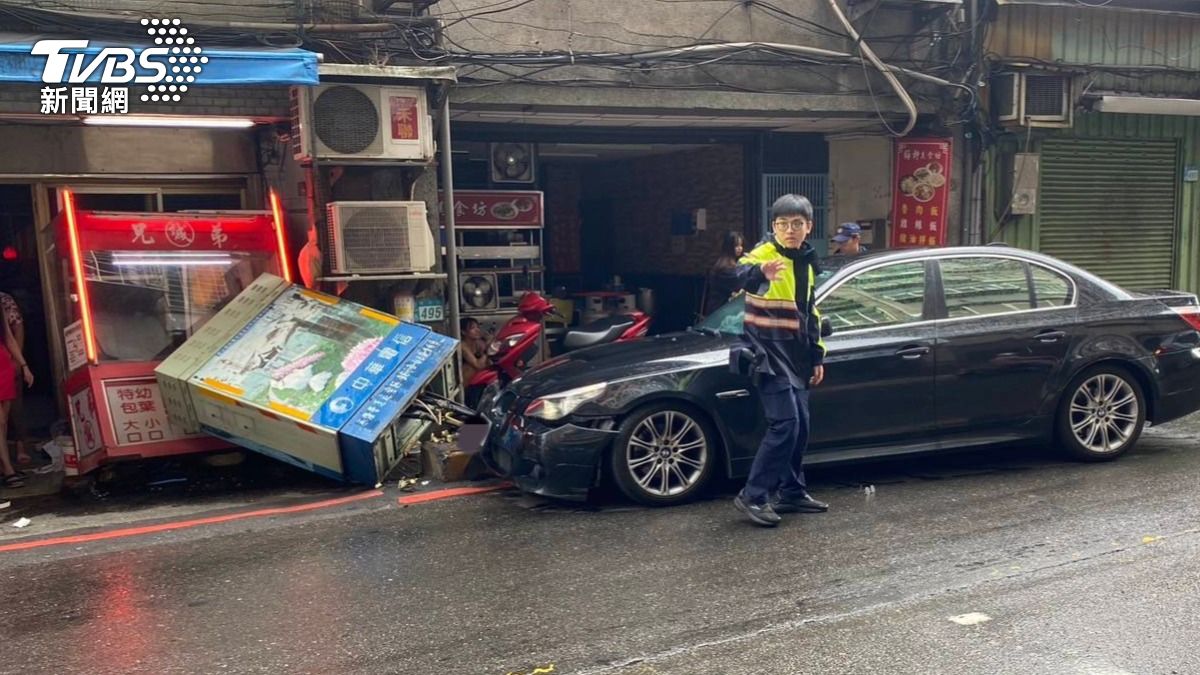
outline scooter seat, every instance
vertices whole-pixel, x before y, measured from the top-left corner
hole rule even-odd
[[[614,341],[634,323],[634,317],[626,315],[620,315],[600,319],[567,333],[563,343],[564,347],[569,350],[587,347]]]

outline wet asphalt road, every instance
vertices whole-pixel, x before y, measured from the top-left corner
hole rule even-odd
[[[1136,451],[1117,463],[1080,466],[1030,448],[815,471],[813,491],[833,504],[831,514],[791,516],[778,530],[757,530],[737,517],[726,495],[677,509],[649,510],[616,504],[593,510],[542,504],[510,492],[397,508],[393,495],[339,511],[0,555],[0,673],[461,673],[482,675],[535,672],[636,675],[700,673],[1200,673],[1200,510],[1195,482],[1200,473],[1200,418],[1150,431]],[[965,627],[949,619],[972,613],[984,615]]]

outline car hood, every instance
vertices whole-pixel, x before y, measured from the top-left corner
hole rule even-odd
[[[626,342],[612,343],[565,354],[550,360],[532,369],[510,386],[511,390],[523,399],[535,398],[597,383],[633,379],[703,365],[716,365],[726,362],[728,348],[738,339],[734,336],[683,332],[650,337]]]

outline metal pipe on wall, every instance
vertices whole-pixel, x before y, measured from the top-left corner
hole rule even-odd
[[[446,255],[447,293],[449,297],[449,334],[456,339],[461,339],[460,328],[460,319],[459,286],[457,260],[457,244],[455,222],[453,177],[450,120],[450,106],[449,85],[443,85],[441,89],[442,99],[439,118],[440,143],[440,160],[442,165],[443,219],[446,235]],[[466,383],[460,382],[457,399],[461,403],[464,398]],[[460,377],[462,372],[461,350],[458,350],[457,364]]]

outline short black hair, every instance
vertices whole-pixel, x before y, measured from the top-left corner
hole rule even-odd
[[[479,321],[472,317],[465,317],[460,320],[460,331],[465,331],[470,329],[474,325],[478,325]]]
[[[813,221],[813,206],[808,198],[797,194],[785,194],[777,199],[772,205],[770,217],[772,222],[780,217],[801,216],[809,221]]]

